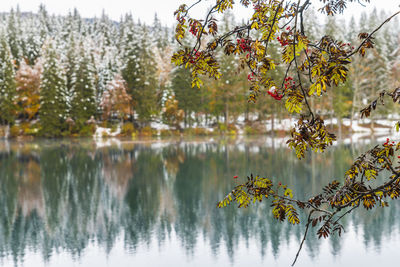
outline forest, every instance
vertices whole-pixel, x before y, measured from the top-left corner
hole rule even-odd
[[[172,54],[177,48],[173,27],[164,26],[155,13],[153,25],[146,25],[128,13],[118,21],[111,20],[105,13],[99,18],[83,18],[76,9],[67,16],[56,16],[49,13],[42,4],[37,13],[22,13],[16,8],[0,15],[0,102],[0,135],[12,137],[21,136],[42,136],[49,137],[72,136],[92,136],[99,127],[108,128],[120,135],[131,136],[169,135],[186,133],[192,135],[223,134],[249,134],[266,133],[265,122],[270,122],[269,131],[273,132],[279,121],[288,118],[280,99],[266,91],[261,93],[256,104],[249,101],[248,81],[252,79],[251,72],[240,69],[235,55],[226,56],[223,52],[218,55],[222,74],[221,79],[205,79],[202,88],[192,87],[191,72],[183,67],[175,67],[171,62]],[[375,49],[364,57],[355,57],[346,82],[329,91],[323,101],[313,97],[311,107],[322,117],[336,121],[341,129],[343,118],[351,121],[360,119],[359,111],[379,94],[380,89],[399,87],[397,79],[400,74],[400,33],[398,20],[394,20],[390,27],[384,27],[375,35],[374,42]],[[354,18],[342,20],[330,15],[322,22],[316,11],[311,9],[305,13],[305,23],[314,27],[308,28],[307,37],[316,39],[324,33],[344,41],[349,47],[358,42],[357,33],[370,31],[389,15],[375,9],[371,14],[362,13],[358,21]],[[384,108],[373,114],[368,122],[372,130],[375,120],[381,117],[395,119],[400,115],[389,101]],[[221,33],[238,24],[233,14],[228,12],[220,19]],[[273,40],[271,58],[280,58],[281,50],[280,40]],[[285,74],[285,66],[277,66],[274,75],[283,78]]]

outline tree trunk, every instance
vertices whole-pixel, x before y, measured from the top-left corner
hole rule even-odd
[[[245,115],[244,113],[245,117],[245,122],[248,122],[249,120],[249,105],[247,102],[246,104]]]
[[[271,132],[274,137],[275,133],[274,131],[275,125],[274,126],[275,123],[275,117],[273,113],[272,112],[271,119]]]
[[[375,132],[374,127],[374,120],[371,115],[370,120],[371,120],[370,127],[371,133],[373,137]]]
[[[187,111],[185,111],[184,120],[184,127],[186,130],[187,126]]]

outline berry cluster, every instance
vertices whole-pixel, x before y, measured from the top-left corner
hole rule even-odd
[[[246,40],[243,38],[239,39],[237,39],[237,42],[240,47],[242,51],[249,52],[251,52],[251,48],[250,41],[248,40]]]
[[[385,144],[384,142],[383,146],[388,147],[393,147],[395,145],[395,141],[390,141],[389,137],[388,139],[387,137]],[[400,156],[397,156],[398,159],[400,159]]]
[[[276,93],[269,91],[268,90],[268,94],[276,100],[281,100],[283,97],[283,95],[279,95]]]
[[[285,83],[284,85],[285,89],[292,88],[294,85],[295,87],[295,81],[292,80],[294,79],[290,76],[289,75],[286,79],[285,77]]]
[[[190,29],[189,32],[193,34],[191,35],[197,36],[198,30],[199,30],[197,26],[197,24],[199,23],[195,22],[190,25]]]
[[[350,44],[352,43],[344,43],[340,45],[342,46],[340,47],[344,47],[347,46],[351,48],[352,51],[354,48],[355,47]]]
[[[390,146],[390,147],[394,146],[395,142],[395,141],[390,142],[389,138],[387,138],[386,142],[382,145],[385,146]]]
[[[278,42],[282,45],[280,46],[285,46],[289,44],[289,43],[288,39],[284,38],[285,39],[280,39],[282,38],[278,36],[277,38]],[[291,27],[289,26],[285,29],[288,31],[292,30],[291,29]]]
[[[257,12],[259,12],[261,10],[261,6],[259,4],[255,3],[253,3],[253,9]]]
[[[194,56],[190,55],[189,56],[189,62],[192,64],[194,64],[200,56],[201,54],[200,52],[195,49],[194,52],[193,50]]]
[[[248,81],[252,81],[252,80],[254,77],[254,73],[250,73],[250,75],[249,73],[247,77]]]
[[[285,46],[289,44],[288,41],[289,40],[283,40],[278,36],[277,38],[278,42],[282,45],[280,46]]]

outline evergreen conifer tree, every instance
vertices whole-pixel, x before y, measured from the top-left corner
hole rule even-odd
[[[16,88],[14,66],[10,48],[8,44],[4,34],[0,32],[0,104],[0,122],[3,124],[13,124],[15,120],[16,108],[15,104],[14,104],[16,92]]]
[[[64,71],[61,66],[57,53],[52,42],[50,41],[44,45],[42,52],[43,62],[43,70],[41,78],[41,88],[40,86],[41,93],[39,114],[41,126],[41,135],[49,137],[61,136],[63,131],[66,129],[67,110],[66,95],[66,84]]]
[[[95,91],[94,77],[93,72],[95,70],[91,69],[90,58],[85,49],[82,42],[79,46],[79,58],[77,62],[77,67],[73,77],[73,84],[72,91],[73,93],[71,101],[71,109],[70,114],[73,120],[74,120],[78,127],[82,127],[86,121],[96,114]]]
[[[7,37],[9,46],[13,57],[16,61],[17,65],[22,55],[21,46],[21,36],[22,36],[20,27],[19,22],[20,18],[16,15],[13,9],[12,8],[8,17],[7,30]]]
[[[146,26],[132,25],[126,29],[126,42],[124,54],[125,64],[122,69],[122,76],[126,82],[128,87],[129,93],[133,100],[135,113],[137,114],[137,122],[142,126],[150,122],[152,116],[156,114],[158,110],[157,106],[158,94],[157,90],[158,84],[155,76],[156,72],[156,68],[154,60],[154,56],[149,39],[148,30]]]
[[[28,64],[30,65],[34,65],[36,61],[39,56],[42,44],[41,39],[37,37],[41,36],[40,35],[39,33],[39,29],[38,25],[39,23],[36,17],[32,15],[26,18],[23,22],[22,26],[20,26],[24,29],[23,40],[24,38],[23,44],[24,42],[24,52],[23,57],[28,60]]]
[[[189,71],[183,67],[177,67],[173,70],[173,74],[171,86],[175,95],[175,99],[178,101],[178,108],[184,110],[184,126],[187,127],[192,125],[192,120],[191,113],[199,111],[201,102],[201,93],[200,89],[191,87],[191,76]]]
[[[168,43],[168,36],[163,28],[159,19],[158,20],[157,12],[154,17],[153,25],[151,31],[152,29],[152,35],[153,43],[155,43],[157,48],[160,49],[164,49],[167,47]]]
[[[73,85],[74,74],[76,73],[78,64],[77,46],[75,39],[75,35],[71,33],[68,38],[68,40],[65,46],[66,48],[65,54],[63,59],[64,63],[65,72],[66,88],[66,99],[68,107],[69,111],[71,107],[71,100],[73,96]]]
[[[50,18],[46,9],[44,5],[40,5],[39,8],[38,16],[39,18],[39,23],[38,27],[39,31],[39,35],[40,43],[43,44],[46,39],[48,36],[48,35],[52,33],[52,28]]]

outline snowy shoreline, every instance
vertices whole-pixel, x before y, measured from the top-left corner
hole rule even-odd
[[[222,123],[216,126],[207,126],[196,125],[192,128],[188,128],[178,131],[162,123],[156,122],[152,122],[149,127],[151,131],[151,135],[143,135],[137,130],[130,134],[123,133],[124,125],[119,124],[112,128],[96,126],[94,133],[86,137],[92,138],[99,141],[103,139],[118,138],[128,138],[132,140],[145,140],[145,137],[152,138],[164,138],[175,137],[179,138],[190,137],[199,137],[204,136],[216,138],[220,136],[228,136],[236,138],[250,136],[272,136],[284,138],[288,137],[291,129],[295,126],[298,120],[293,118],[291,119],[284,119],[280,120],[276,119],[274,121],[268,120],[263,122],[255,121],[248,123],[239,120],[238,123],[225,126]],[[328,131],[335,133],[340,142],[349,143],[351,140],[385,138],[391,136],[398,137],[400,134],[396,132],[395,125],[398,120],[375,120],[372,125],[369,119],[358,120],[342,119],[340,128],[338,124],[338,119],[327,119],[325,122]],[[3,125],[0,129],[0,139],[34,139],[38,137],[27,134],[14,135],[10,134],[10,127]],[[221,130],[220,128],[222,124],[227,129]],[[71,136],[71,138],[78,138],[81,136]],[[69,136],[64,137],[69,139]]]

